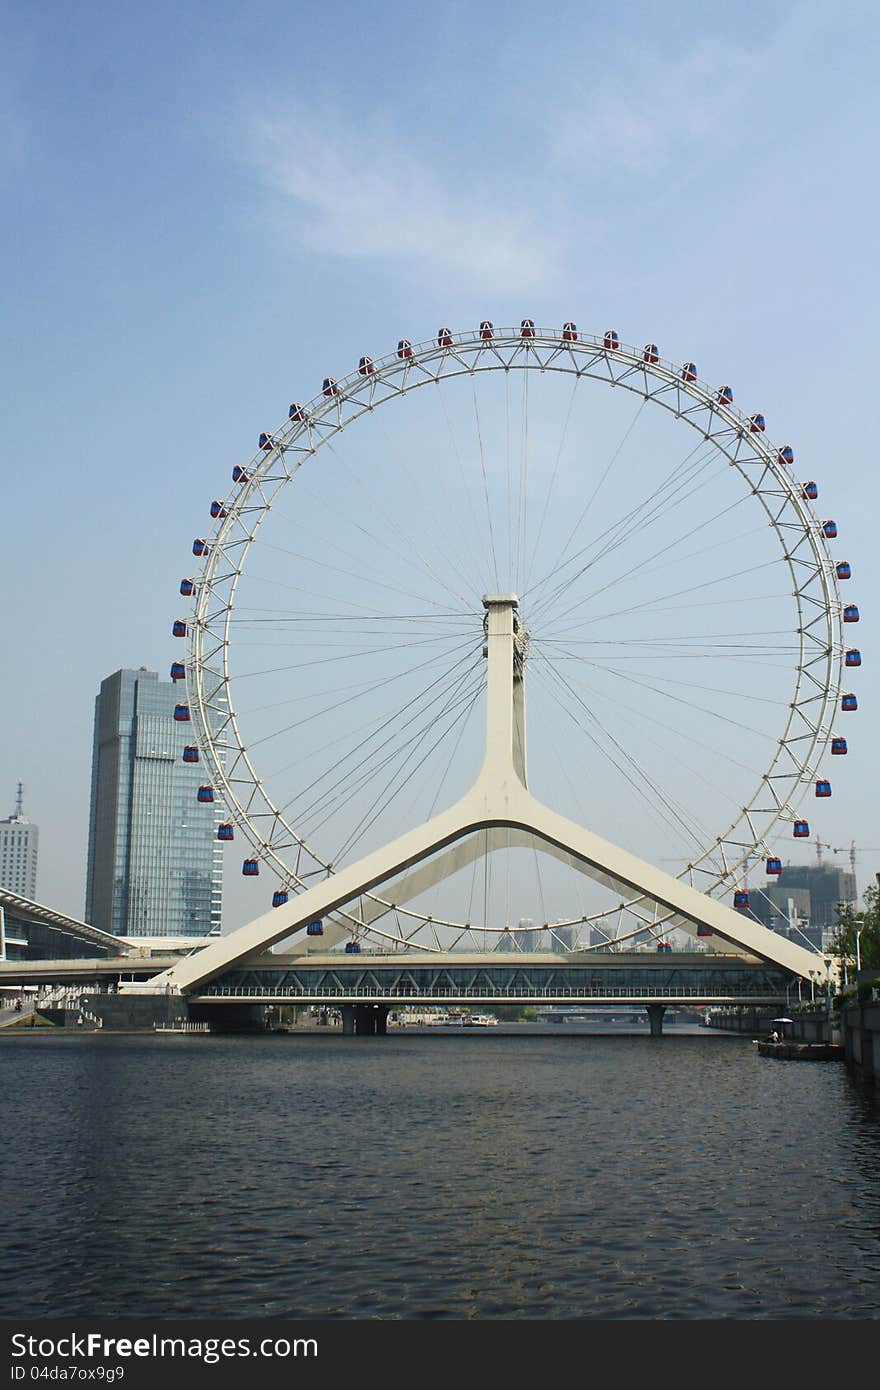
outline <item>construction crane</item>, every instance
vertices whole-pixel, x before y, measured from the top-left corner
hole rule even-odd
[[[849,847],[836,847],[826,842],[821,842],[817,835],[815,843],[817,866],[822,866],[822,850],[830,850],[833,854],[848,853],[851,871],[853,878],[854,894],[857,898],[856,885],[856,866],[857,852],[880,853],[880,847],[871,847],[859,846],[857,851],[855,841],[851,841]]]

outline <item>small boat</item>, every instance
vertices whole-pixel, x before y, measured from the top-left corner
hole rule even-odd
[[[179,1021],[173,1024],[158,1023],[154,1025],[154,1032],[158,1034],[179,1034],[205,1036],[210,1034],[210,1024],[206,1021]]]
[[[498,1019],[494,1014],[482,1013],[473,1013],[471,1014],[463,1014],[461,1020],[461,1027],[490,1027],[498,1025]]]
[[[753,1040],[760,1056],[789,1060],[806,1060],[823,1061],[844,1059],[845,1051],[843,1044],[815,1042],[799,1042],[784,1039],[775,1043],[768,1040]]]

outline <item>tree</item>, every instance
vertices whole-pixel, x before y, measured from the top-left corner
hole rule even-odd
[[[837,911],[838,933],[833,942],[833,950],[838,957],[842,968],[854,971],[856,964],[856,934],[858,930],[858,951],[862,970],[880,970],[880,893],[875,886],[866,890],[864,894],[865,909],[857,912],[849,905],[840,905]]]

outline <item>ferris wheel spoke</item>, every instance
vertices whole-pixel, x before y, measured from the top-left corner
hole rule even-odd
[[[626,731],[627,742],[631,745],[634,731],[639,724],[646,724],[648,733],[648,747],[655,752],[658,731],[665,729],[687,748],[702,747],[730,766],[750,772],[750,766],[721,747],[715,737],[709,743],[697,736],[691,712],[687,726],[680,729],[659,718],[656,713],[646,716],[642,708],[628,704],[617,691],[598,692],[594,687],[588,687],[591,700],[589,708],[595,712],[597,698],[606,701],[613,716],[619,719],[623,713],[630,716]],[[724,721],[737,730],[765,743],[773,743],[766,730],[744,725],[718,709],[673,697],[673,706],[679,702],[705,719]],[[669,761],[681,771],[687,771],[692,779],[689,785],[700,783],[710,791],[718,794],[719,804],[723,805],[725,800],[724,788],[705,774],[705,762],[694,768],[675,746],[669,752]],[[702,861],[710,866],[713,875],[724,875],[727,871],[721,857],[709,853]],[[660,695],[670,695],[637,676],[629,681],[640,689],[648,689]],[[627,672],[617,672],[621,677],[626,678]],[[679,808],[683,818],[687,818],[683,808]]]
[[[295,769],[300,769],[342,745],[350,744],[352,739],[358,739],[357,743],[349,748],[307,786],[299,788],[297,794],[281,807],[282,812],[289,811],[296,803],[297,797],[304,797],[311,791],[315,791],[318,802],[333,797],[340,788],[339,796],[343,796],[347,778],[368,766],[370,758],[377,758],[394,740],[394,734],[389,735],[380,746],[368,751],[370,744],[389,728],[400,711],[386,708],[361,725],[337,735],[277,769],[278,777]],[[409,702],[409,707],[415,708],[420,700],[427,697],[428,692],[421,692]],[[358,753],[361,759],[350,767],[345,767]],[[339,774],[334,782],[327,784],[334,772]],[[312,805],[307,810],[314,810],[314,798]],[[317,791],[323,782],[323,790]]]
[[[752,772],[750,765],[735,757],[719,746],[701,739],[695,733],[692,719],[683,728],[673,725],[659,719],[655,713],[646,716],[643,708],[625,703],[619,696],[615,687],[615,695],[607,697],[616,709],[623,710],[648,724],[653,732],[663,728],[691,746],[700,747],[729,763],[747,772]],[[604,674],[612,674],[622,682],[659,695],[674,703],[709,717],[719,719],[742,731],[764,738],[769,738],[765,730],[758,730],[721,714],[716,708],[683,699],[649,681],[641,679],[631,673],[618,671],[613,668],[602,668]],[[690,767],[692,773],[723,797],[724,789],[706,779],[702,773]]]
[[[528,395],[529,374],[525,371],[522,375],[522,401],[519,452],[520,458],[519,467],[517,520],[515,542],[515,557],[513,567],[514,591],[518,591],[522,586],[522,576],[521,571],[524,560],[524,552],[528,513],[529,418]]]
[[[284,736],[318,719],[324,718],[353,703],[361,703],[368,694],[387,685],[387,677],[383,676],[379,680],[361,684],[351,691],[350,687],[345,687],[349,692],[342,699],[331,704],[326,703],[326,694],[331,692],[320,692],[321,703],[318,709],[291,722],[251,742],[251,748],[257,747],[278,737]],[[442,661],[446,663],[450,654],[443,653],[396,673],[396,679],[402,680],[420,671],[426,670]],[[466,644],[466,649],[471,650],[473,645],[472,641]],[[306,696],[300,699],[318,697]]]
[[[671,564],[688,564],[694,556],[682,556],[666,561],[663,565],[650,567],[650,562],[669,552],[693,534],[693,528],[689,528],[671,541],[636,564],[632,564],[581,599],[576,607],[592,601],[603,593],[642,578],[644,573],[652,573],[659,569],[667,568]],[[741,505],[744,499],[739,499],[712,516],[700,529],[706,529]],[[575,609],[570,608],[556,615],[553,621],[560,622]],[[705,548],[695,554],[705,553]]]
[[[663,594],[655,595],[642,602],[569,624],[569,631],[579,630],[600,621],[612,620],[668,604],[669,600],[701,591],[721,583],[728,583],[732,580],[756,573],[769,568],[775,568],[779,561],[772,560],[751,566],[696,584],[692,584]],[[561,622],[584,604],[580,603],[560,616],[554,621]],[[584,602],[589,602],[589,596]]]
[[[375,494],[368,491],[359,475],[347,466],[337,450],[330,442],[327,447],[344,468],[352,486],[364,499],[381,524],[382,530],[377,532],[364,526],[361,520],[351,522],[354,527],[383,549],[410,568],[421,572],[450,595],[453,600],[468,606],[469,600],[449,584],[427,560],[423,552],[424,547],[383,507],[377,502]],[[391,545],[382,531],[396,536],[400,544],[396,547]],[[433,541],[432,550],[437,546],[436,535]]]
[[[470,551],[475,556],[481,554],[484,548],[484,535],[478,509],[474,506],[470,486],[466,475],[458,440],[452,425],[442,390],[439,395],[442,412],[447,428],[461,483],[461,497],[467,501],[467,507],[464,514],[468,519],[471,534]]]
[[[413,613],[378,612],[364,613],[329,613],[314,609],[302,610],[253,607],[237,610],[238,616],[230,618],[230,625],[234,626],[241,621],[241,613],[248,614],[266,615],[265,619],[258,617],[244,621],[274,621],[273,615],[277,615],[279,621],[316,624],[337,623],[360,627],[375,623],[406,623],[409,630],[418,630],[409,625],[425,622],[430,630],[436,632],[439,624],[444,623],[455,629],[465,628],[472,630],[474,620],[481,617],[477,610],[462,612],[454,611],[434,613],[423,612]]]
[[[465,594],[478,595],[485,591],[486,584],[474,565],[482,550],[479,538],[476,546],[466,540],[460,518],[454,529],[436,504],[437,499],[428,492],[424,484],[424,469],[413,465],[406,470],[406,490],[410,500],[418,499],[421,514],[433,518],[433,531],[430,548],[438,560],[445,561],[450,571],[455,573],[463,585]],[[394,443],[383,428],[382,432],[388,459],[394,457]],[[460,457],[458,463],[464,485],[467,489]],[[381,428],[381,412],[376,418]],[[414,542],[420,546],[421,537]]]
[[[500,584],[499,573],[488,481],[484,446],[475,384],[472,381],[473,404],[482,480],[491,557],[495,580],[496,592],[500,591]]]
[[[478,688],[468,691],[456,700],[448,704],[438,717],[427,724],[411,739],[407,757],[380,793],[380,802],[372,812],[364,817],[355,827],[338,852],[337,862],[344,860],[388,807],[392,801],[425,765],[441,742],[447,738],[457,723],[467,719],[480,692]],[[406,775],[402,775],[408,763],[424,745],[425,736],[435,731],[434,739]],[[394,777],[403,779],[394,787]]]
[[[666,685],[680,686],[689,690],[699,690],[706,693],[731,697],[730,687],[706,686],[696,682],[686,681],[652,671],[652,679]],[[751,691],[735,691],[736,702],[749,701],[768,705],[775,708],[777,702],[769,696],[757,694]],[[587,661],[592,667],[602,670],[607,670],[621,679],[638,679],[638,675],[633,678],[632,673],[602,666],[594,657],[578,659]]]
[[[559,553],[555,569],[542,579],[541,585],[563,568],[570,545],[579,532],[584,520],[590,512],[614,465],[619,458],[639,420],[646,402],[642,399],[637,405],[634,415],[610,457],[600,477],[571,530]]]
[[[577,374],[573,381],[564,418],[559,443],[555,453],[553,467],[544,494],[544,498],[536,533],[523,581],[523,594],[530,593],[530,578],[535,565],[548,514],[550,504],[556,493],[556,485],[570,424],[581,379]]]
[[[561,675],[550,666],[549,671],[569,698],[560,700],[560,704],[574,724],[585,734],[595,750],[618,772],[651,817],[677,836],[684,828],[697,846],[701,844],[699,835],[685,824],[686,818],[673,806],[661,788],[655,786],[633,758],[602,725],[595,713]]]
[[[540,592],[543,587],[586,554],[593,555],[593,563],[598,563],[609,550],[625,542],[646,524],[645,518],[654,519],[658,510],[673,504],[684,490],[688,488],[703,466],[715,454],[702,439],[679,462],[641,501],[628,508],[600,532],[595,534],[569,557],[567,550],[589,512],[588,506],[583,509],[553,568],[538,581],[533,590],[537,609],[543,608],[570,585],[577,576],[562,580],[555,590],[542,598]],[[602,544],[597,551],[597,542],[601,537]],[[633,424],[641,411],[637,411]]]
[[[413,642],[386,643],[344,652],[340,654],[313,658],[300,662],[264,668],[255,671],[235,672],[234,679],[236,683],[255,678],[275,674],[287,674],[291,672],[344,662],[361,660],[367,657],[383,656],[393,652],[407,652],[415,647],[434,646],[437,639],[420,639]]]
[[[640,767],[638,761],[613,736],[598,717],[595,710],[551,664],[546,671],[556,682],[565,695],[560,704],[572,720],[587,736],[593,747],[624,779],[653,818],[658,820],[677,835],[683,827],[684,817],[671,804],[667,796]],[[690,830],[694,842],[699,844],[699,836]]]
[[[308,599],[323,603],[328,601],[327,589],[313,589],[298,585],[293,585],[278,576],[272,576],[248,571],[248,578],[251,583],[260,583],[271,585],[273,589],[296,593]],[[377,619],[385,617],[385,610],[375,605],[364,604],[342,594],[335,594],[332,599],[334,603],[351,610],[351,618]],[[430,606],[436,611],[430,614],[424,610],[420,616],[424,618],[465,618],[470,610],[462,610],[458,605],[451,609],[445,609],[431,599]],[[359,580],[361,576],[357,572],[341,572],[347,576]],[[230,626],[235,620],[233,616],[230,620]]]
[[[648,510],[647,501],[630,516],[625,517],[610,532],[598,546],[592,543],[584,547],[572,558],[571,562],[577,561],[586,553],[591,557],[580,569],[563,580],[542,605],[545,620],[552,617],[555,605],[578,581],[591,572],[610,555],[636,542],[648,528],[663,521],[670,511],[676,508],[682,496],[692,500],[697,494],[717,480],[717,475],[709,474],[695,487],[691,476],[686,477],[671,494],[664,498],[651,498],[655,505]],[[693,465],[693,472],[700,471],[705,460],[701,458]]]
[[[341,567],[332,565],[316,558],[264,540],[264,548],[347,578],[355,579],[368,589],[374,588],[389,591],[406,598],[438,608],[441,606],[438,602],[422,594],[373,578],[366,574],[359,574]]]
[[[384,671],[379,677],[360,682],[353,682],[348,678],[343,685],[328,687],[308,688],[282,700],[252,707],[251,713],[259,713],[307,701],[323,701],[328,697],[345,691],[353,694],[368,693],[388,684],[388,672]],[[395,671],[395,679],[401,679],[447,660],[449,654],[446,650],[436,652],[410,666]],[[449,639],[455,644],[453,650],[462,650],[473,644],[472,634],[468,633]],[[406,643],[395,649],[401,651],[410,650],[411,644]]]
[[[467,689],[461,694],[461,687],[466,677],[462,677],[455,692],[448,694],[439,712],[433,711],[430,717],[417,726],[406,739],[395,741],[394,746],[381,759],[354,776],[339,793],[339,798],[348,798],[350,787],[357,791],[362,790],[390,767],[392,771],[381,791],[371,796],[371,807],[375,807],[377,799],[389,793],[388,800],[375,814],[379,816],[401,788],[394,789],[395,779],[401,776],[402,769],[413,756],[425,747],[425,740],[440,727],[440,739],[446,734],[441,721],[451,713],[466,708],[474,693],[472,689]],[[337,809],[338,802],[334,806],[322,805],[315,812],[323,817],[318,825],[312,826],[312,831],[327,823],[333,811]],[[349,847],[347,840],[334,856],[334,862],[338,862]]]
[[[365,725],[369,732],[314,780],[297,791],[297,798],[302,798],[367,747],[373,739],[377,738],[391,728],[392,732],[368,755],[361,756],[361,764],[365,756],[374,757],[395,741],[396,732],[412,724],[414,719],[424,714],[424,709],[419,709],[420,704],[432,709],[437,702],[444,699],[450,686],[455,684],[473,670],[472,653],[466,653],[456,663],[403,704],[381,712]],[[344,774],[333,783],[334,788],[344,783],[346,777],[353,774],[350,766]],[[285,803],[281,810],[290,810],[297,803],[295,798]],[[345,741],[361,731],[356,729],[353,734],[341,735],[337,741]],[[309,814],[309,808],[301,814]]]
[[[717,555],[720,550],[732,545],[739,547],[744,541],[762,534],[766,531],[766,525],[753,526],[729,536],[717,537],[694,550],[676,555],[656,565],[650,565],[647,560],[637,568],[642,577],[655,573],[677,564],[689,564],[707,554]],[[738,499],[737,501],[714,515],[706,524],[706,528],[715,521],[726,517],[746,499]]]
[[[310,823],[310,834],[320,829],[340,806],[349,802],[353,793],[361,791],[386,768],[402,757],[408,749],[418,745],[436,726],[438,720],[442,718],[451,698],[446,691],[443,708],[438,712],[433,708],[430,716],[405,739],[390,737],[364,757],[339,779],[319,793],[310,806],[305,807],[300,813],[301,823]],[[408,728],[412,723],[411,719],[405,722]],[[457,685],[467,677],[466,672]],[[315,817],[322,818],[315,824]],[[436,705],[440,697],[431,704]],[[419,711],[420,718],[425,711]]]
[[[583,801],[578,788],[570,774],[570,752],[567,757],[562,755],[556,740],[552,734],[545,734],[561,777],[567,787],[573,803],[577,809],[579,822],[584,825],[590,825],[592,813]],[[584,922],[589,920],[593,923],[600,921],[603,913],[596,914],[588,910],[584,900],[583,885],[583,875],[575,874],[573,878],[573,886],[579,909],[578,916]]]
[[[331,513],[334,529],[329,537],[318,532],[313,523],[309,527],[308,537],[313,545],[320,545],[322,554],[333,554],[342,559],[348,559],[361,566],[360,570],[336,570],[340,574],[384,587],[382,580],[376,578],[388,572],[365,560],[364,556],[341,545],[339,533],[342,524],[369,540],[372,550],[383,551],[418,574],[420,579],[436,583],[438,577],[416,552],[417,559],[411,559],[407,550],[390,544],[386,535],[367,527],[362,520],[362,512],[356,518],[342,518]],[[276,504],[273,514],[283,520],[300,534],[301,520]],[[463,597],[444,582],[442,586],[458,605]],[[313,505],[318,505],[321,500],[312,487],[307,493]],[[323,562],[313,559],[315,564]],[[337,453],[328,445],[332,452]]]

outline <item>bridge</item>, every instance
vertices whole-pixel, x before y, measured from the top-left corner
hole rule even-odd
[[[660,1035],[667,1006],[744,1004],[781,1009],[788,1006],[798,977],[756,957],[694,951],[655,953],[634,950],[575,954],[497,952],[492,954],[389,952],[353,956],[331,950],[306,956],[293,953],[262,955],[205,982],[177,1002],[191,1018],[210,1022],[220,1029],[237,1028],[248,1018],[253,1026],[266,1006],[318,1004],[341,1008],[345,1033],[383,1033],[389,1010],[399,1005],[424,1006],[453,1004],[473,1007],[589,1004],[602,1008],[625,1006],[646,1009],[653,1033]],[[167,955],[145,959],[32,961],[0,963],[0,983],[78,985],[85,992],[98,989],[89,1006],[100,1009],[100,993],[109,991],[123,995],[132,1027],[155,1013],[157,992],[175,998],[154,985],[174,964]]]
[[[663,1013],[668,1006],[742,1004],[786,1008],[798,978],[791,972],[753,956],[693,951],[654,953],[641,950],[596,953],[494,953],[490,956],[452,951],[440,954],[397,951],[354,955],[331,951],[261,955],[206,981],[186,995],[187,1016],[211,1022],[221,1028],[268,1006],[320,1004],[341,1008],[345,1032],[384,1033],[388,1011],[399,1004],[422,1006],[457,1004],[467,1006],[588,1004],[608,1008],[621,1005],[646,1009],[654,1034],[662,1032]],[[0,983],[72,985],[124,994],[133,1021],[154,1011],[157,992],[156,984],[176,962],[167,954],[145,958],[0,962]],[[89,1007],[100,1007],[93,997]]]
[[[188,995],[191,1008],[201,1017],[209,1006],[238,1005],[331,1004],[342,1009],[344,1032],[382,1033],[390,1007],[403,1003],[410,1005],[452,1004],[473,1006],[589,1003],[606,1007],[623,1004],[646,1008],[653,1033],[660,1035],[665,1007],[675,1005],[747,1003],[781,1008],[786,1004],[792,984],[791,974],[753,958],[695,952],[653,954],[634,951],[599,955],[516,954],[412,953],[353,957],[331,953],[307,958],[275,956],[252,961],[213,979]]]

